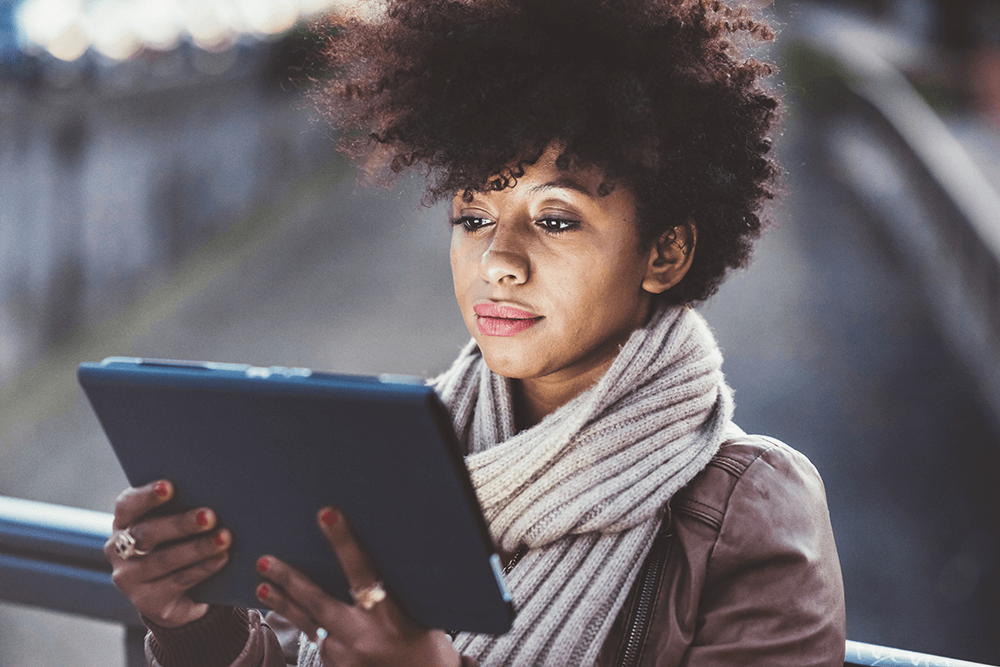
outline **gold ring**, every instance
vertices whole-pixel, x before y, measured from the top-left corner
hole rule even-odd
[[[351,589],[350,593],[356,604],[366,611],[370,611],[377,604],[386,598],[387,594],[381,581],[377,581],[370,586],[359,589]]]
[[[136,547],[136,540],[131,534],[128,528],[118,533],[115,538],[113,544],[113,548],[117,556],[123,560],[127,560],[134,556],[143,556],[148,555],[151,551],[141,550]]]

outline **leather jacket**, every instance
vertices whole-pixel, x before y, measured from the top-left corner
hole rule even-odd
[[[806,457],[774,439],[742,435],[727,440],[705,469],[671,500],[655,541],[599,655],[597,667],[842,667],[845,653],[845,616],[842,578],[821,479]],[[238,610],[251,631],[232,667],[283,667],[297,664],[300,632],[281,616]],[[228,621],[218,618],[219,631],[201,626],[188,654],[175,654],[172,664],[214,664],[204,652]],[[152,634],[147,636],[147,659],[155,667],[161,664],[153,658]],[[468,657],[462,664],[475,665]]]
[[[726,441],[707,467],[671,500],[655,543],[604,645],[598,661],[599,667],[707,667],[711,665],[784,667],[843,666],[845,649],[845,613],[843,584],[822,481],[806,457],[774,439],[743,435]]]

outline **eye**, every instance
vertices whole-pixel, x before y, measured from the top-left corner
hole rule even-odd
[[[559,218],[544,218],[537,221],[536,224],[547,232],[554,233],[559,233],[571,230],[579,225],[579,221]]]
[[[475,232],[494,223],[494,221],[488,218],[472,216],[462,216],[452,220],[452,224],[455,226],[462,226],[467,232]]]

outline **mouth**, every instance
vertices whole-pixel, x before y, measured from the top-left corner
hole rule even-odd
[[[488,302],[475,305],[473,309],[477,317],[477,327],[481,334],[491,336],[512,336],[528,329],[540,321],[542,317],[518,308]]]

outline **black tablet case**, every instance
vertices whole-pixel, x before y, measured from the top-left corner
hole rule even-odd
[[[234,364],[110,358],[102,362],[81,364],[77,375],[131,484],[138,486],[163,477],[175,481],[180,506],[210,506],[234,535],[231,558],[223,571],[194,590],[195,599],[247,607],[260,606],[253,593],[259,581],[254,563],[261,554],[273,554],[306,572],[320,586],[341,600],[350,601],[347,583],[316,523],[317,510],[333,503],[347,515],[365,548],[372,554],[388,591],[409,614],[430,627],[498,634],[507,631],[514,614],[493,547],[445,409],[432,389],[420,381],[314,373],[305,369],[261,368]]]

